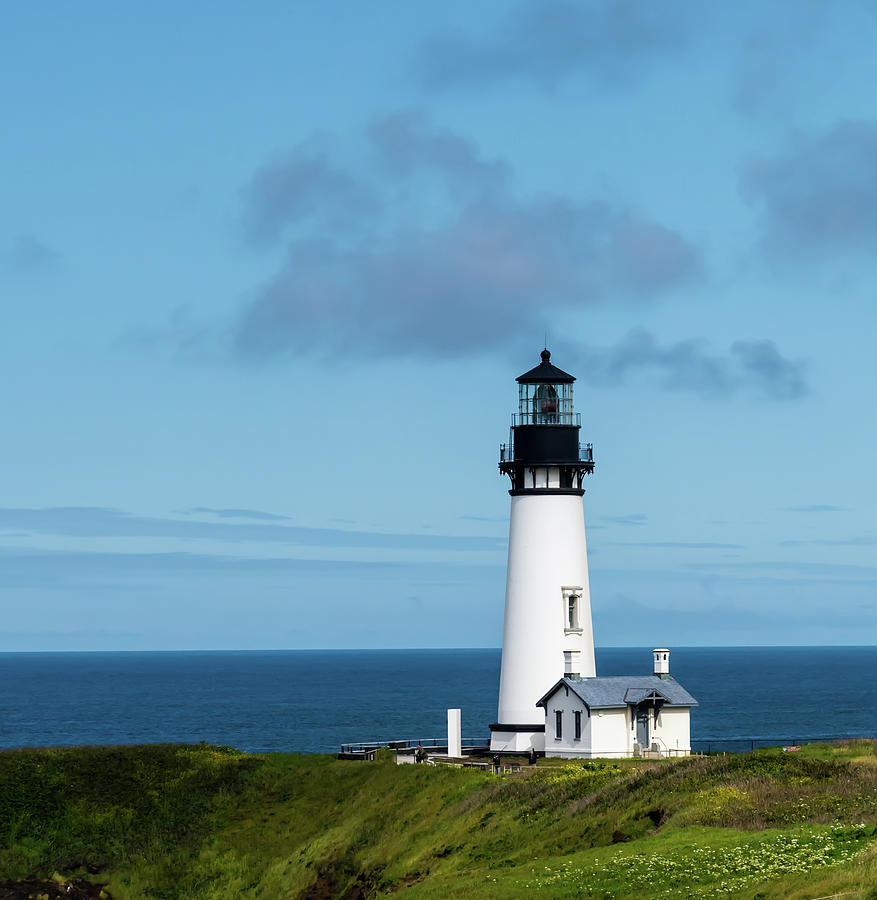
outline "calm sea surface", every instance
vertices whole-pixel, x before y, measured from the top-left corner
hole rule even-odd
[[[462,707],[464,737],[487,740],[489,723],[495,721],[500,661],[500,650],[43,653],[0,653],[0,747],[206,741],[254,751],[336,752],[343,742],[444,736],[448,707]],[[692,713],[692,737],[698,747],[744,749],[727,742],[801,743],[808,740],[877,735],[877,647],[808,648],[678,648],[671,654],[671,672],[701,703]],[[610,648],[596,651],[599,675],[648,674],[651,670],[651,648]]]

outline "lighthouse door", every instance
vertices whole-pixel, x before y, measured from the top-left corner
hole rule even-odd
[[[650,711],[648,706],[644,704],[637,707],[636,718],[636,740],[641,750],[646,750],[649,746],[649,725]]]

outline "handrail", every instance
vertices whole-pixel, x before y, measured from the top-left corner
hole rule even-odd
[[[593,445],[590,441],[585,443],[579,443],[578,448],[579,457],[577,462],[586,463],[593,463]],[[514,462],[514,441],[510,440],[500,444],[500,463],[509,462]],[[564,464],[568,465],[572,463],[564,461]]]
[[[511,418],[511,427],[517,427],[531,425],[552,425],[581,426],[581,414],[577,412],[563,411],[557,411],[550,413],[512,413]]]
[[[393,749],[400,750],[415,749],[420,746],[426,749],[447,748],[448,744],[446,736],[441,738],[403,739],[399,740],[352,742],[341,745],[341,753],[351,753],[368,752],[379,749]],[[461,745],[471,747],[481,747],[489,745],[489,740],[469,738],[461,738]]]

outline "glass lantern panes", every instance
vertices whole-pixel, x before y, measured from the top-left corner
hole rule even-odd
[[[537,384],[519,384],[519,424],[548,425],[573,425],[573,385],[569,383],[554,384],[546,383]]]

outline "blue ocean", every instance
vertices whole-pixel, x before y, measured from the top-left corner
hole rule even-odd
[[[500,662],[499,649],[433,650],[0,653],[0,747],[206,741],[250,751],[337,752],[342,742],[440,738],[446,734],[446,709],[462,708],[464,738],[487,742],[489,722],[495,722]],[[679,648],[671,652],[671,672],[701,703],[692,713],[693,748],[741,750],[756,746],[877,735],[877,647]],[[651,648],[608,648],[597,651],[597,668],[600,675],[650,674]]]

